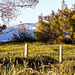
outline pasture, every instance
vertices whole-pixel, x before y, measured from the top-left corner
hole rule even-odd
[[[45,75],[49,75],[49,74],[51,75],[55,73],[57,75],[57,74],[61,75],[60,74],[62,71],[62,75],[70,75],[74,74],[75,65],[74,61],[75,63],[75,45],[58,44],[53,45],[37,42],[25,42],[21,43],[17,42],[7,42],[9,43],[4,43],[0,44],[0,69],[1,67],[0,72],[0,74],[3,75],[31,75],[29,74],[34,75],[40,75],[38,74]],[[59,63],[59,52],[60,46],[63,46],[62,64]],[[24,57],[25,51],[25,44],[28,43],[28,58],[26,58]],[[67,67],[67,71],[66,69]]]

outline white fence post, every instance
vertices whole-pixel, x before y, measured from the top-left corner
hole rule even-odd
[[[62,46],[60,46],[60,51],[59,58],[59,62],[62,63]]]
[[[23,56],[27,57],[28,55],[28,44],[25,44],[25,55]]]

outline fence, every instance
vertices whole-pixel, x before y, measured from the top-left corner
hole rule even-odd
[[[60,45],[62,46],[58,45],[43,45],[42,43],[42,45],[38,43],[38,44],[35,43],[30,45],[30,42],[27,46],[27,44],[24,45],[24,43],[22,44],[15,44],[9,45],[11,44],[6,45],[8,44],[0,46],[0,58],[8,57],[6,58],[11,57],[24,57],[22,56],[27,57],[36,57],[40,56],[38,57],[43,56],[47,56],[52,58],[60,62],[67,60],[75,60],[75,45]]]
[[[51,52],[51,51],[44,48],[45,49],[41,50],[40,49],[39,47],[36,51],[36,47],[34,52],[34,50],[30,48],[30,52],[28,52],[28,44],[25,44],[25,53],[24,57],[25,55],[26,59],[29,54],[34,57],[35,56],[39,55],[43,55],[47,56],[47,55],[54,58],[54,59],[59,60],[59,61],[61,64],[63,60],[73,60],[74,59],[75,61],[75,45],[72,50],[72,47],[68,46],[64,47],[66,46],[56,46],[56,48],[53,47],[54,49],[52,50],[55,50]],[[71,49],[71,53],[69,52]],[[67,48],[68,51],[66,51]],[[52,48],[52,47],[51,47],[51,48]]]
[[[40,75],[39,74],[44,73],[41,75],[52,75],[50,74],[54,75],[52,74],[57,75],[73,75],[75,74],[74,70],[75,72],[75,64],[74,66],[75,59],[75,45],[49,45],[39,44],[39,43],[35,45],[35,43],[31,43],[31,46],[30,43],[24,45],[24,43],[19,43],[21,44],[17,43],[18,44],[12,43],[14,44],[10,43],[12,44],[8,43],[10,44],[5,44],[0,46],[0,66],[2,66],[1,69],[1,73],[0,75],[4,75],[6,73],[10,73],[10,71],[12,75],[12,73],[19,73],[19,74],[22,73],[20,74],[24,75],[26,74],[31,75],[27,73],[31,72],[30,73],[34,72],[33,73],[35,74],[36,70],[38,73],[40,73],[36,75]],[[68,61],[67,62],[65,60],[74,60],[72,63]],[[6,58],[6,67],[5,64],[5,56]],[[63,63],[61,64],[57,63],[58,60],[58,62]],[[15,62],[16,66],[12,64],[14,64]],[[11,59],[12,56],[13,59]],[[13,70],[13,71],[10,70],[14,69]],[[25,74],[21,74],[23,73],[25,73]],[[53,59],[48,59],[51,58]],[[42,59],[41,57],[42,55]],[[1,58],[2,56],[2,60]],[[15,56],[15,60],[14,58]],[[54,58],[55,60],[53,60]],[[56,59],[57,61],[55,61]],[[66,62],[62,62],[64,61]],[[4,68],[5,66],[5,70]],[[16,74],[14,74],[16,75],[18,74]],[[45,56],[47,57],[44,57]],[[17,57],[19,58],[16,58]],[[38,57],[40,58],[37,58]],[[10,58],[10,61],[9,59]],[[31,69],[32,67],[32,70]]]

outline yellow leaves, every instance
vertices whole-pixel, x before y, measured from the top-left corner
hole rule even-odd
[[[55,14],[55,18],[58,19],[59,15],[57,14]]]
[[[62,40],[63,38],[64,37],[60,36],[59,35],[58,40]]]
[[[51,24],[50,26],[51,30],[53,27]]]
[[[75,19],[75,15],[74,16],[73,14],[72,19]]]
[[[73,37],[75,38],[75,31]]]
[[[69,13],[71,13],[71,9],[69,9]]]

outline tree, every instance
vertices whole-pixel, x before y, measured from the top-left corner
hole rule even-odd
[[[66,7],[68,5],[65,4],[65,0],[62,0],[62,9]]]
[[[0,25],[0,34],[2,34],[2,27]]]
[[[36,28],[38,29],[36,30],[35,31],[35,36],[37,40],[49,43],[58,43],[58,42],[73,43],[74,45],[75,41],[75,11],[73,11],[70,9],[68,9],[67,5],[64,9],[63,7],[62,10],[59,10],[58,13],[54,13],[52,10],[52,14],[48,16],[39,16],[39,22],[40,22]]]
[[[34,39],[31,34],[26,31],[26,27],[25,29],[22,25],[22,28],[17,31],[19,32],[15,32],[13,35],[12,39],[13,41],[22,42],[26,41],[29,42],[34,41]],[[15,35],[15,33],[16,33],[16,34]]]
[[[62,34],[62,30],[61,25],[59,22],[59,15],[54,13],[54,11],[51,12],[53,13],[49,16],[39,16],[39,22],[40,22],[36,28],[38,29],[36,30],[35,31],[35,38],[39,41],[40,41],[52,44],[54,43],[58,43],[59,42],[59,38],[58,40],[59,36],[63,35]]]
[[[40,0],[0,0],[0,17],[1,17],[3,22],[6,23],[11,20],[16,18],[19,14],[19,9],[17,8],[28,7],[26,8],[30,7],[34,7],[39,1]]]
[[[66,8],[59,11],[60,16],[59,14],[60,18],[61,21],[60,22],[62,25],[63,31],[66,31],[67,32],[69,36],[66,38],[72,41],[75,39],[75,11],[70,9],[69,10],[67,6]]]
[[[2,26],[2,30],[7,28],[5,24],[3,25]]]

